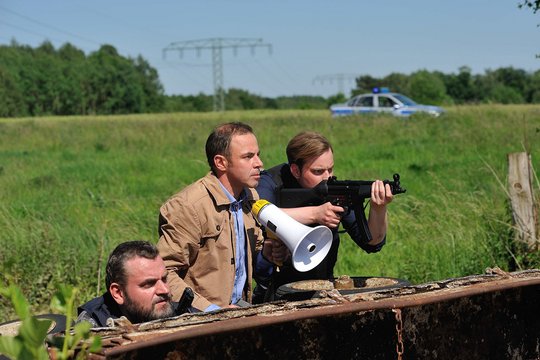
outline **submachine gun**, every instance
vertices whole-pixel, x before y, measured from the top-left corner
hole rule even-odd
[[[343,207],[345,211],[344,215],[348,214],[351,209],[354,210],[356,221],[368,242],[372,239],[364,209],[364,201],[371,198],[371,187],[374,181],[354,180],[338,180],[334,175],[327,180],[321,181],[318,185],[311,189],[298,188],[296,189],[286,189],[282,188],[279,193],[277,205],[282,208],[291,208],[309,206],[317,206],[330,201],[334,205]],[[407,191],[401,187],[400,180],[400,174],[393,174],[393,181],[387,180],[382,181],[385,184],[389,184],[393,195],[401,194]]]

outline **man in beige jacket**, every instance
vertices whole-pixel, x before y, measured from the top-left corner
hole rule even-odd
[[[160,209],[159,226],[159,240],[157,246],[169,272],[167,281],[174,301],[178,301],[186,287],[190,287],[196,292],[192,306],[202,311],[210,311],[226,307],[233,307],[251,302],[254,256],[260,256],[264,240],[262,231],[251,212],[252,205],[258,198],[255,188],[259,181],[263,164],[259,156],[258,142],[250,126],[242,123],[228,123],[217,126],[208,137],[206,144],[206,154],[211,170],[206,176],[188,186],[165,202]],[[264,258],[277,262],[287,253],[274,249],[271,245],[264,247]]]

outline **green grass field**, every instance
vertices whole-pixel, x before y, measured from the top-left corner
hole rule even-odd
[[[36,312],[46,312],[52,294],[60,282],[81,288],[80,304],[104,291],[103,271],[108,253],[120,242],[135,239],[157,240],[158,207],[170,196],[208,171],[204,150],[205,139],[215,124],[230,121],[242,121],[250,124],[256,132],[265,168],[284,162],[286,142],[300,130],[316,130],[327,136],[334,145],[336,162],[335,171],[338,178],[367,180],[390,178],[397,171],[408,193],[396,196],[389,208],[389,228],[386,245],[379,254],[365,254],[347,236],[343,236],[336,273],[354,276],[386,276],[402,278],[417,283],[484,272],[486,267],[498,266],[504,269],[540,266],[538,259],[529,262],[513,250],[511,214],[506,193],[507,153],[529,151],[535,169],[540,166],[540,108],[532,106],[491,106],[451,107],[446,115],[437,119],[421,116],[405,120],[389,116],[357,117],[332,119],[327,111],[251,111],[202,114],[170,114],[125,116],[0,119],[0,261],[2,265],[0,283],[15,282],[22,288]],[[0,303],[0,321],[11,319],[14,313],[3,298]]]

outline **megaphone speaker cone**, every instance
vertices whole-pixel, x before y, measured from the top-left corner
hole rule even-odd
[[[253,206],[252,212],[261,224],[276,234],[279,239],[286,245],[291,252],[293,265],[295,269],[301,272],[305,272],[311,270],[321,263],[329,252],[332,242],[333,236],[331,230],[325,226],[318,226],[314,228],[309,227],[300,223],[272,204],[265,200],[259,200]]]
[[[305,272],[313,269],[322,262],[330,250],[332,243],[332,238],[333,238],[331,230],[325,226],[318,226],[313,228],[296,244],[296,248],[292,252],[293,267],[300,272]]]

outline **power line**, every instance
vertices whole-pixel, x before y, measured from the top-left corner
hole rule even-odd
[[[99,45],[101,44],[95,41],[78,35],[73,33],[68,32],[59,28],[53,26],[39,21],[6,8],[0,5],[0,9],[24,19],[39,25],[43,27],[48,28],[63,34],[80,39],[81,40],[95,44]]]
[[[2,20],[0,20],[0,23],[21,31],[25,32],[29,34],[37,36],[41,38],[43,37],[43,34],[29,30],[19,26],[8,23]],[[57,39],[52,39],[50,40],[54,40],[58,41]],[[15,40],[17,39],[11,38]]]
[[[173,70],[180,73],[183,76],[200,87],[200,88],[205,89],[207,84],[210,80],[207,74],[200,71],[194,71],[191,69],[195,68],[195,69],[203,67],[207,68],[211,65],[209,64],[202,65],[198,64],[192,64],[184,62],[177,63],[173,62],[169,63],[164,63],[164,65],[157,68],[164,70]],[[200,78],[204,77],[204,79]]]
[[[203,49],[210,49],[212,54],[213,79],[214,91],[214,96],[213,107],[214,111],[225,111],[223,72],[223,62],[222,51],[226,48],[232,48],[235,56],[237,53],[238,48],[249,47],[253,56],[255,52],[255,48],[260,47],[268,47],[270,54],[272,50],[271,44],[265,44],[262,39],[234,38],[209,38],[211,39],[193,40],[173,42],[162,50],[164,60],[168,51],[178,51],[181,58],[185,50],[195,50],[199,57]]]
[[[336,81],[338,86],[338,93],[340,93],[344,94],[344,83],[347,79],[350,82],[354,81],[358,76],[359,75],[353,74],[345,74],[341,73],[343,74],[321,75],[314,78],[313,83],[318,82],[319,82],[323,84],[327,81],[331,83],[333,83],[333,81]]]

